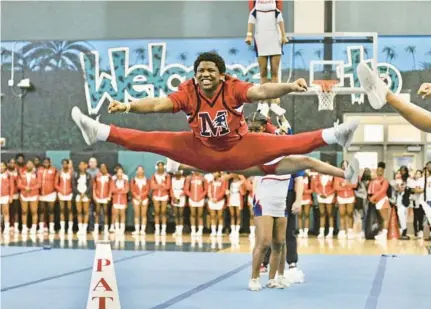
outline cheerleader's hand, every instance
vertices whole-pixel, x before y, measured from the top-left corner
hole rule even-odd
[[[289,41],[287,37],[284,37],[284,39],[283,37],[281,41],[282,45],[283,45],[288,43]]]
[[[431,97],[431,83],[423,83],[420,87],[418,91],[418,95],[420,95],[424,100],[427,97]]]
[[[304,78],[300,78],[298,79],[292,83],[292,92],[303,92],[307,91],[308,88],[307,83]]]
[[[247,45],[251,45],[253,40],[252,36],[247,35],[246,40],[245,38],[245,42]]]
[[[292,213],[297,214],[300,212],[302,205],[301,200],[295,200],[295,201],[292,206]]]

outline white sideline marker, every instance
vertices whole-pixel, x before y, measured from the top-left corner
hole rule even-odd
[[[117,284],[114,267],[110,242],[108,241],[97,241],[96,247],[94,263],[89,291],[89,295],[86,309],[121,309]]]

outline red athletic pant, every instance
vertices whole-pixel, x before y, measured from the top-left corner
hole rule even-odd
[[[159,154],[181,163],[209,172],[224,171],[233,171],[242,170],[267,163],[278,157],[294,154],[305,154],[310,152],[317,148],[327,145],[322,138],[322,130],[315,131],[291,135],[275,135],[264,133],[251,133],[247,134],[240,139],[236,145],[229,149],[224,151],[217,151],[202,144],[200,140],[196,138],[192,132],[172,132],[156,131],[148,132],[125,128],[121,128],[111,125],[108,141],[122,146],[130,150],[148,152]]]

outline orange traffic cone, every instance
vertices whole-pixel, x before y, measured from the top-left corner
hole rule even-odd
[[[388,232],[387,239],[391,240],[392,239],[399,239],[400,237],[400,233],[398,223],[398,219],[396,211],[396,207],[391,207],[390,210],[389,222],[388,227]]]

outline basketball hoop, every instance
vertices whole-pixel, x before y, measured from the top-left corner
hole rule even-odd
[[[334,108],[334,97],[335,97],[337,93],[335,92],[333,88],[337,86],[339,82],[338,80],[315,80],[311,83],[317,87],[314,87],[314,88],[318,96],[319,103],[318,110],[333,110]]]

